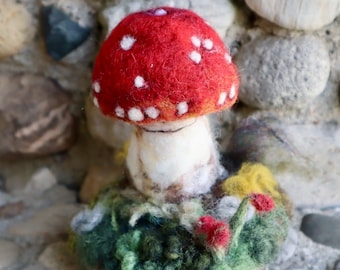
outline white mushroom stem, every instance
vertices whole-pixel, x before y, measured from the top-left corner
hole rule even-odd
[[[162,201],[175,201],[180,198],[185,197],[190,197],[208,192],[217,179],[224,171],[219,162],[215,142],[211,132],[209,122],[207,116],[181,121],[151,125],[136,128],[132,135],[127,157],[127,166],[134,185],[140,191],[146,195]]]

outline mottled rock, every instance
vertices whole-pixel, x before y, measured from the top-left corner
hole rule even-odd
[[[11,218],[21,213],[24,208],[24,202],[20,199],[13,196],[7,193],[3,192],[0,191],[0,219]]]
[[[258,38],[242,47],[237,56],[236,62],[241,72],[241,77],[240,100],[250,106],[262,109],[271,109],[276,108],[283,109],[306,106],[324,90],[330,73],[330,61],[327,49],[323,41],[313,36],[303,36],[291,39],[276,37],[264,37]]]
[[[18,202],[14,202],[6,204],[0,207],[0,219],[5,218],[11,218],[16,216],[21,213],[24,208],[24,202],[22,201],[16,201]]]
[[[4,270],[9,269],[8,267],[15,263],[18,258],[20,254],[20,247],[13,242],[7,240],[1,239],[0,240],[0,270]]]
[[[340,160],[340,126],[335,121],[322,124],[287,124],[283,125],[285,136],[289,144],[294,147],[294,158],[288,159],[284,166],[279,170],[275,170],[275,175],[281,185],[287,192],[296,206],[312,206],[317,207],[339,204],[340,181],[337,179],[340,174],[340,168],[337,161]]]
[[[269,1],[263,0],[246,0],[247,5],[260,16],[276,24],[289,29],[308,30],[315,30],[320,28],[327,24],[331,23],[340,12],[340,0],[307,0],[309,1],[299,0],[292,1],[286,0],[273,0]]]
[[[77,263],[77,261],[72,252],[68,243],[64,242],[56,242],[46,247],[46,248],[39,257],[38,262],[44,266],[47,270],[81,270],[81,268]]]
[[[60,60],[83,44],[90,36],[93,26],[94,21],[92,18],[93,13],[86,3],[86,2],[80,0],[74,1],[62,1],[53,1],[54,3],[48,3],[48,1],[43,1],[49,4],[41,7],[41,26],[47,52],[54,60]]]
[[[56,184],[57,184],[57,180],[55,176],[53,174],[50,169],[49,169],[45,167],[38,169],[31,177],[25,188],[25,192],[28,193],[37,194],[41,194],[47,190],[51,188]]]
[[[122,0],[116,5],[108,8],[103,11],[102,22],[108,33],[129,13],[161,6],[173,6],[179,8],[191,9],[202,17],[219,33],[221,37],[224,37],[226,31],[231,25],[234,20],[236,12],[234,7],[229,0],[208,0],[192,1],[184,0],[186,1],[176,0],[160,0],[126,1]]]
[[[69,225],[72,218],[80,209],[77,205],[71,204],[60,204],[39,211],[29,218],[13,225],[8,229],[9,234],[13,236],[22,237],[29,241],[33,243],[45,243],[57,240],[63,238],[65,239],[69,233],[70,227]]]
[[[12,0],[0,0],[0,16],[1,20],[0,27],[0,59],[6,57],[10,56],[18,52],[33,38],[35,31],[33,24],[33,19],[30,13],[28,12],[23,4]]]
[[[75,135],[75,130],[74,119],[69,110],[70,100],[68,96],[52,81],[46,78],[34,75],[24,74],[0,74],[0,157],[21,156],[39,156],[54,153],[68,149],[73,143]]]
[[[294,147],[292,146],[283,130],[283,128],[279,120],[272,118],[247,118],[239,123],[239,125],[233,132],[228,144],[225,152],[230,159],[239,166],[244,162],[260,162],[271,168],[276,168],[280,167],[294,159],[295,151]]]
[[[121,149],[130,137],[131,132],[133,127],[132,125],[122,121],[104,116],[98,108],[94,105],[92,101],[93,100],[90,96],[86,101],[85,109],[86,113],[87,126],[90,133],[94,138],[98,139],[104,143],[109,146],[117,149]]]
[[[314,241],[321,244],[335,248],[340,249],[340,218],[326,215],[316,214],[308,214],[303,217],[300,229],[303,233]]]
[[[321,124],[295,124],[282,122],[271,118],[248,118],[242,122],[232,135],[226,150],[228,159],[239,164],[246,161],[260,162],[269,167],[280,184],[282,188],[286,191],[296,206],[308,205],[311,206],[317,206],[335,205],[339,203],[339,199],[340,183],[337,177],[340,173],[340,168],[336,163],[340,158],[340,127],[336,122],[332,122]]]

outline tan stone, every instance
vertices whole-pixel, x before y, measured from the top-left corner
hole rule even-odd
[[[81,269],[77,262],[76,258],[75,258],[73,253],[72,253],[69,245],[65,242],[57,242],[47,246],[47,247],[40,256],[38,260],[38,262],[44,266],[47,270],[79,270]]]
[[[35,28],[33,25],[33,20],[31,15],[22,4],[12,0],[0,0],[0,59],[15,54],[23,48],[33,37],[35,32]]]
[[[20,247],[14,243],[10,241],[2,239],[0,239],[0,270],[10,269],[8,267],[14,263],[17,259],[19,255],[20,251]]]
[[[123,176],[124,166],[120,167],[114,168],[114,166],[109,167],[107,166],[91,165],[89,169],[80,191],[79,195],[82,202],[87,203],[93,200],[101,190],[109,184],[117,180]]]
[[[31,242],[40,243],[45,243],[59,239],[66,238],[70,230],[70,222],[72,218],[80,209],[77,205],[69,204],[60,204],[41,210],[31,217],[18,223],[13,225],[9,228],[8,233],[13,236],[17,236],[22,237]]]

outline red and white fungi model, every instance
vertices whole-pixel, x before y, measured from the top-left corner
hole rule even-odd
[[[131,14],[121,21],[112,31],[103,44],[95,62],[93,73],[93,102],[105,115],[132,123],[137,126],[132,135],[127,157],[127,166],[134,186],[145,195],[161,200],[173,201],[183,197],[189,197],[208,192],[221,172],[221,168],[215,144],[206,114],[216,112],[231,107],[237,99],[239,80],[236,67],[231,61],[231,57],[223,42],[216,32],[199,16],[188,10],[166,7],[161,7],[155,9]]]

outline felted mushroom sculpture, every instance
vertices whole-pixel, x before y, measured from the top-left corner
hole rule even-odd
[[[229,53],[220,37],[201,17],[188,10],[166,7],[161,7],[150,10],[130,14],[115,27],[104,42],[94,64],[92,90],[94,104],[98,107],[104,115],[130,122],[136,126],[131,138],[127,158],[127,167],[134,186],[145,195],[161,201],[175,201],[181,198],[187,198],[208,192],[223,171],[216,148],[215,141],[206,115],[231,107],[237,99],[239,83],[238,73]]]

